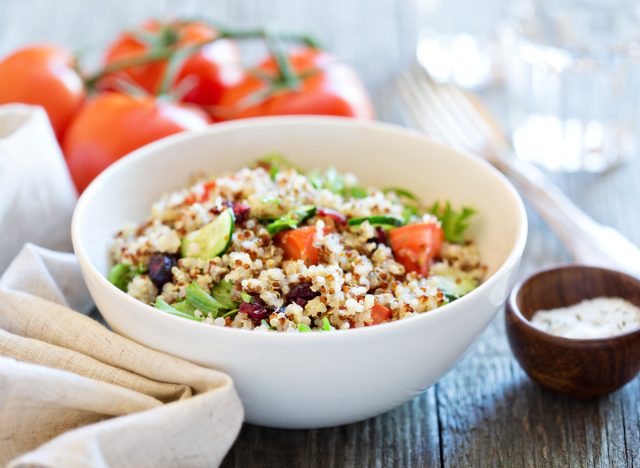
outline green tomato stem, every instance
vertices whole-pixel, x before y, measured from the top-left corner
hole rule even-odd
[[[163,47],[155,48],[144,54],[134,56],[115,61],[105,66],[96,72],[83,79],[87,90],[93,90],[98,82],[107,75],[125,69],[164,60],[171,60],[160,87],[160,94],[167,92],[181,66],[188,57],[207,45],[221,39],[245,40],[254,39],[263,39],[277,63],[280,76],[287,85],[296,86],[298,79],[293,72],[287,59],[281,48],[271,38],[276,34],[263,28],[240,30],[222,27],[216,27],[218,34],[215,38],[197,43],[183,48],[176,48],[174,44],[169,44]],[[310,35],[285,32],[277,33],[278,40],[300,43],[313,48],[321,48],[320,44]]]

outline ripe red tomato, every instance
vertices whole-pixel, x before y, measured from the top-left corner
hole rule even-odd
[[[428,275],[431,260],[439,254],[444,240],[444,234],[442,229],[437,223],[425,223],[405,226],[390,230],[390,244],[396,260],[404,266],[407,272],[417,272],[424,276]]]
[[[299,228],[285,231],[277,235],[276,242],[284,251],[286,259],[299,260],[303,260],[307,266],[317,264],[319,255],[319,249],[313,244],[316,231],[316,226],[307,226]]]
[[[82,79],[74,68],[74,57],[70,52],[62,48],[50,45],[40,45],[27,47],[19,50],[10,55],[0,62],[0,104],[11,103],[22,103],[42,106],[47,112],[56,136],[60,139],[72,117],[82,103],[85,93]]]
[[[288,55],[292,68],[301,80],[299,89],[281,89],[260,98],[260,93],[268,93],[270,82],[253,75],[247,75],[241,83],[230,89],[222,96],[220,117],[224,119],[234,119],[260,116],[298,114],[320,114],[372,119],[374,115],[370,99],[363,85],[354,71],[331,55],[321,50],[309,48],[302,48],[293,51]],[[277,67],[272,57],[259,65],[258,70],[275,79],[277,72]]]
[[[204,106],[217,105],[223,92],[240,82],[244,75],[236,46],[231,40],[220,39],[205,46],[185,60],[173,84],[177,85],[187,78],[186,86],[188,90],[180,100]],[[178,21],[164,24],[157,21],[147,21],[141,27],[140,35],[130,32],[123,33],[108,49],[104,60],[107,65],[122,60],[146,54],[154,47],[173,47],[179,49],[215,38],[218,34],[215,29],[201,22]],[[143,65],[127,68],[117,73],[119,76],[126,75],[136,84],[151,94],[156,94],[167,69],[167,60],[160,60]]]
[[[83,191],[90,182],[103,170],[113,162],[132,151],[146,144],[161,138],[181,131],[202,128],[208,126],[208,120],[204,113],[197,109],[161,100],[151,96],[135,97],[113,92],[107,92],[90,99],[81,109],[67,130],[63,143],[63,149],[72,178],[79,192]]]
[[[373,308],[371,309],[372,325],[376,325],[382,323],[388,322],[392,317],[392,311],[386,307],[379,304],[374,304]]]

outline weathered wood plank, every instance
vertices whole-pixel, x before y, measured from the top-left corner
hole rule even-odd
[[[278,430],[245,425],[240,436],[225,460],[223,467],[242,467],[247,466],[264,467],[279,466],[285,463],[295,466],[320,468],[330,466],[358,467],[362,466],[381,467],[393,466],[400,467],[440,466],[437,417],[435,410],[435,391],[433,387],[418,398],[382,416],[354,424],[327,429],[303,431]]]

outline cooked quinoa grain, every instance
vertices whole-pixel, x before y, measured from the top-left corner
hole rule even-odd
[[[214,326],[285,332],[328,331],[364,327],[429,312],[469,292],[481,282],[486,269],[472,240],[461,236],[473,211],[467,208],[458,213],[449,206],[437,203],[427,210],[409,193],[400,189],[383,190],[360,187],[355,176],[330,169],[324,173],[313,171],[304,174],[279,157],[270,157],[249,168],[216,178],[202,179],[187,188],[166,194],[152,206],[149,218],[140,224],[125,226],[115,236],[110,252],[114,267],[109,276],[112,282],[132,296],[165,312]]]

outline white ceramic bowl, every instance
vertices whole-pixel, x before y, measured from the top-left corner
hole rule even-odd
[[[261,425],[286,428],[312,428],[350,423],[382,413],[416,396],[452,368],[492,319],[509,292],[526,241],[527,219],[520,197],[506,179],[481,159],[446,148],[417,133],[391,125],[324,117],[251,119],[214,125],[202,132],[177,135],[144,147],[111,166],[88,187],[77,204],[72,225],[73,244],[87,284],[100,312],[114,330],[148,346],[231,374],[246,409],[246,421]],[[113,235],[124,223],[145,219],[152,203],[165,192],[185,186],[189,175],[196,171],[219,173],[239,169],[263,155],[277,151],[304,169],[334,167],[357,174],[364,185],[405,187],[427,200],[448,199],[455,205],[468,204],[478,209],[471,232],[489,269],[489,277],[477,290],[447,306],[416,317],[378,326],[328,333],[269,333],[209,326],[164,314],[118,290],[104,278],[109,266],[107,251]]]

